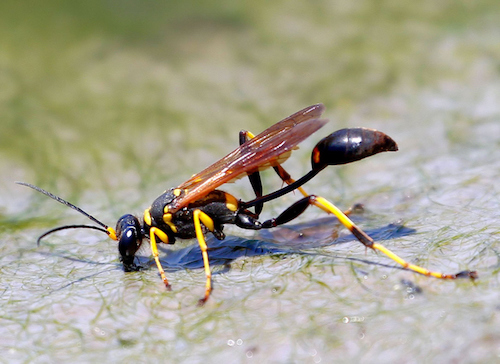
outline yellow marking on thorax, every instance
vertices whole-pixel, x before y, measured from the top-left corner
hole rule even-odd
[[[152,220],[150,212],[150,208],[149,208],[144,211],[144,221],[148,226],[152,226]]]
[[[180,196],[181,192],[182,192],[181,189],[177,188],[173,190],[174,197],[175,196],[177,197]]]
[[[226,206],[230,211],[234,211],[233,212],[238,210],[238,200],[233,196],[228,193],[225,193],[226,205]]]

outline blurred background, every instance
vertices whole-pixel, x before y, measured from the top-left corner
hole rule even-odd
[[[500,69],[500,2],[491,0],[463,1],[349,1],[275,2],[112,0],[20,2],[5,0],[0,3],[0,341],[4,363],[70,361],[149,362],[156,360],[179,362],[352,362],[492,362],[500,356],[499,287]],[[284,166],[297,178],[308,171],[311,148],[320,138],[340,128],[362,126],[383,130],[397,141],[401,150],[325,171],[307,185],[307,191],[325,196],[343,209],[362,202],[366,210],[353,218],[358,224],[404,258],[431,269],[454,273],[466,269],[478,270],[480,280],[439,281],[394,268],[391,261],[366,250],[332,220],[325,223],[321,212],[310,208],[290,231],[326,231],[321,237],[307,235],[308,245],[286,229],[265,235],[228,228],[228,241],[214,248],[214,294],[203,309],[195,305],[204,288],[204,275],[201,264],[194,240],[161,251],[174,291],[166,293],[155,269],[124,275],[119,263],[115,244],[93,231],[69,231],[47,239],[37,249],[36,238],[46,229],[65,224],[87,223],[84,217],[14,182],[28,181],[73,202],[111,226],[123,213],[140,213],[165,189],[177,185],[237,147],[241,128],[257,133],[307,105],[325,103],[330,123],[300,146]],[[262,218],[276,216],[299,197],[292,194],[267,205]],[[245,200],[253,197],[247,180],[223,187]],[[282,185],[273,173],[264,174],[265,189],[270,192]],[[150,253],[148,247],[141,252],[145,264]]]

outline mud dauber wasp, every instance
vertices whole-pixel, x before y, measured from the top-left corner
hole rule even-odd
[[[157,241],[169,244],[175,243],[176,238],[183,239],[197,238],[201,249],[206,276],[205,296],[198,303],[203,304],[209,298],[212,288],[207,246],[204,235],[210,232],[219,240],[224,239],[223,224],[234,224],[241,228],[255,230],[272,228],[287,223],[302,214],[308,206],[313,205],[336,216],[343,225],[366,247],[381,252],[407,269],[425,275],[443,279],[454,279],[462,277],[477,278],[475,271],[465,271],[454,274],[445,274],[431,271],[407,262],[371,238],[359,228],[338,208],[322,197],[307,194],[301,186],[329,165],[347,164],[381,152],[398,150],[396,142],[384,133],[373,129],[359,128],[342,129],[331,134],[317,143],[312,152],[311,160],[312,170],[298,180],[293,180],[280,164],[286,160],[297,145],[326,124],[328,120],[319,118],[325,109],[321,103],[303,109],[270,127],[256,136],[247,131],[241,131],[239,137],[240,146],[224,157],[177,187],[165,191],[144,212],[142,223],[135,215],[127,214],[119,219],[115,229],[109,227],[78,207],[36,186],[22,182],[18,183],[36,190],[81,213],[100,226],[86,225],[70,225],[58,227],[48,231],[39,237],[37,242],[51,233],[65,229],[88,228],[105,232],[111,239],[119,241],[118,246],[121,261],[125,271],[135,271],[141,268],[134,263],[136,253],[145,238],[149,240],[153,256],[166,288],[171,289],[160,262]],[[265,203],[295,190],[299,190],[304,196],[275,218],[260,222],[259,217]],[[247,175],[257,198],[246,202],[240,200],[228,193],[217,189],[221,185]],[[274,192],[264,195],[259,171],[272,166],[286,186]]]

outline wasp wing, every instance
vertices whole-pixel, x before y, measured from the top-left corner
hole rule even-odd
[[[244,174],[249,174],[280,163],[284,162],[294,147],[328,122],[324,119],[319,119],[324,110],[322,103],[305,108],[275,124],[253,138],[247,141],[226,156],[192,177],[178,187],[181,191],[181,195],[173,201],[169,208],[171,212],[176,211],[190,203],[199,199],[223,184],[240,177]]]

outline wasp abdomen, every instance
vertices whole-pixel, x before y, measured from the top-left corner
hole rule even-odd
[[[398,151],[398,146],[394,140],[384,133],[373,129],[361,128],[350,128],[336,131],[318,142],[313,151],[311,161],[314,170],[322,169],[329,165],[336,165],[350,163],[373,155],[385,151]]]

